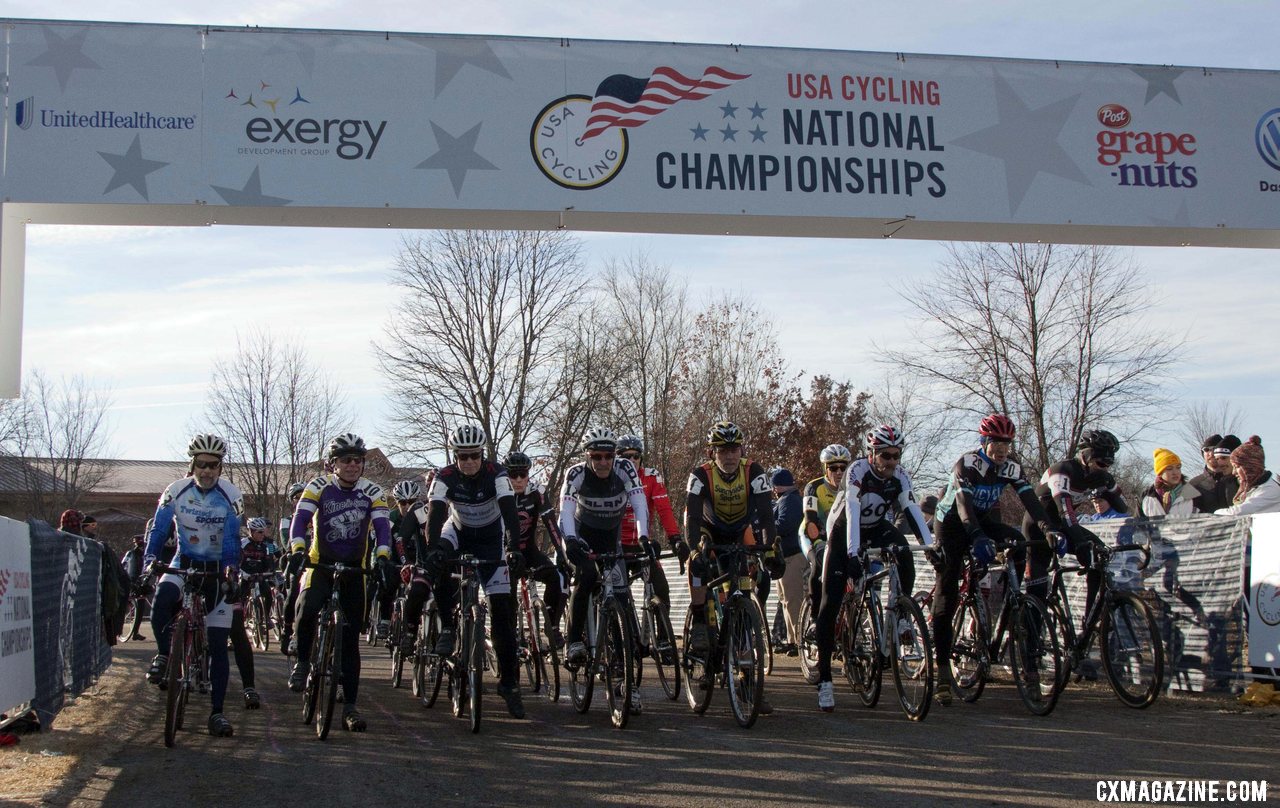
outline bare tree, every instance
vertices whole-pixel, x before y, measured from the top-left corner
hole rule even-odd
[[[300,481],[322,453],[327,440],[349,421],[344,401],[335,384],[312,364],[303,346],[280,341],[268,331],[253,331],[246,335],[237,334],[235,354],[215,361],[206,412],[206,422],[229,443],[228,474],[244,492],[247,506],[253,513],[270,514],[281,504],[285,487],[292,481]]]
[[[108,479],[111,470],[100,458],[109,452],[109,432],[105,415],[111,404],[110,393],[92,387],[83,376],[63,377],[56,383],[37,369],[30,373],[23,387],[21,398],[3,408],[4,451],[25,459],[21,467],[29,514],[51,521],[64,508],[78,508],[83,498]]]
[[[955,411],[939,403],[929,381],[910,371],[893,369],[883,377],[870,402],[871,421],[893,425],[902,432],[907,444],[902,461],[916,488],[926,493],[945,485],[956,457],[976,442],[976,432],[971,425],[964,424]],[[859,447],[850,446],[856,453]]]
[[[1130,436],[1141,432],[1169,401],[1160,382],[1184,343],[1180,338],[1150,328],[1142,313],[1150,307],[1150,295],[1136,266],[1112,247],[1029,244],[965,244],[950,246],[949,258],[932,278],[908,288],[905,293],[922,309],[921,346],[886,353],[886,362],[905,367],[946,391],[947,407],[972,418],[993,411],[1007,413],[1020,425],[1022,458],[1032,469],[1042,469],[1070,451],[1085,428],[1104,427]]]
[[[1200,467],[1201,447],[1205,438],[1211,435],[1241,434],[1245,414],[1237,404],[1225,399],[1214,400],[1202,400],[1188,405],[1184,408],[1177,436],[1182,445],[1180,454],[1184,461],[1184,471],[1189,476],[1194,476],[1194,470]]]
[[[391,391],[397,450],[419,457],[445,447],[448,429],[461,420],[478,422],[488,434],[490,455],[501,447],[520,446],[563,389],[564,348],[571,336],[574,316],[593,316],[588,308],[579,309],[586,283],[577,240],[565,232],[515,231],[441,231],[403,243],[393,271],[393,283],[402,289],[401,306],[388,324],[379,357]]]

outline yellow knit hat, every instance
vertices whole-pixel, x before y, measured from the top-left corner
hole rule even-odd
[[[1154,461],[1154,469],[1157,477],[1167,468],[1174,465],[1181,465],[1181,460],[1179,456],[1170,450],[1163,448],[1158,448],[1153,451]]]

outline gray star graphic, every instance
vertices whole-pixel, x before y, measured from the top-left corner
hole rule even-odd
[[[227,205],[236,206],[284,206],[290,204],[293,200],[287,198],[265,195],[261,192],[260,167],[255,166],[254,170],[242,188],[235,188],[211,185]]]
[[[511,76],[486,40],[477,38],[458,38],[416,37],[411,40],[417,44],[436,51],[436,79],[435,94],[437,98],[463,67],[468,64],[510,80]]]
[[[1088,184],[1088,179],[1058,142],[1058,138],[1079,97],[1075,95],[1032,109],[1021,100],[1007,81],[997,74],[995,80],[997,115],[998,124],[963,136],[952,141],[955,145],[1000,159],[1004,164],[1010,212],[1016,213],[1037,174],[1042,172],[1066,179]]]
[[[1174,83],[1177,78],[1185,72],[1183,69],[1157,66],[1131,67],[1132,71],[1147,82],[1146,94],[1143,105],[1150,103],[1157,95],[1165,94],[1181,106],[1181,101]]]
[[[59,36],[53,28],[45,26],[42,30],[46,44],[46,51],[26,63],[29,66],[44,66],[54,68],[61,90],[65,92],[72,71],[77,68],[86,69],[102,69],[100,65],[82,53],[88,31],[87,28],[68,35],[65,39]]]
[[[736,142],[736,136],[737,130],[735,130],[729,125],[726,126],[723,130],[719,130],[723,138],[722,142],[726,142],[732,140]]]
[[[761,107],[757,101],[752,107],[748,108],[751,113],[751,119],[755,119],[758,118],[763,119],[764,115],[763,114],[767,108]]]
[[[126,154],[120,155],[99,151],[98,153],[112,168],[114,172],[103,193],[104,195],[124,185],[130,185],[145,199],[149,199],[146,181],[147,175],[168,165],[170,163],[145,159],[141,155],[140,134],[136,134]]]
[[[703,128],[699,122],[695,127],[689,130],[693,133],[694,140],[706,140],[706,135],[709,130]]]
[[[414,167],[416,169],[442,169],[447,171],[456,196],[460,197],[463,184],[468,170],[501,170],[475,152],[475,147],[483,121],[456,138],[434,122],[430,122],[439,148],[435,153]]]
[[[736,118],[736,114],[737,108],[733,106],[729,101],[725,105],[719,108],[722,112],[722,118]]]
[[[753,130],[749,130],[752,137],[752,142],[764,142],[764,137],[767,132],[766,130],[762,130],[758,124]]]

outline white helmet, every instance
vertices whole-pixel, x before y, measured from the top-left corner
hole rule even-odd
[[[852,456],[850,450],[841,444],[830,444],[821,450],[820,455],[820,461],[825,466],[834,463],[843,463],[847,465],[852,462]]]
[[[611,430],[605,427],[595,427],[588,430],[582,438],[583,447],[584,451],[596,449],[612,451],[616,450],[618,443],[617,435]]]
[[[263,517],[256,517],[249,519],[246,525],[247,529],[251,531],[256,530],[260,530],[267,531],[269,526],[267,520]]]
[[[901,448],[905,446],[905,441],[901,431],[887,424],[882,424],[869,431],[866,435],[866,447],[869,452],[875,452],[887,448]]]
[[[473,424],[464,424],[455,428],[449,439],[449,448],[454,451],[473,449],[484,449],[486,442],[486,434],[480,426]]]
[[[193,458],[199,454],[211,454],[222,458],[226,452],[226,442],[217,435],[206,433],[195,435],[188,444],[188,455]]]
[[[393,498],[399,501],[409,501],[419,499],[422,495],[421,487],[415,480],[404,480],[397,483],[393,489]]]

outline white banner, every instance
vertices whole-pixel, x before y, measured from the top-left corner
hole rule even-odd
[[[30,563],[30,540],[28,526],[24,523],[0,517],[0,712],[29,702],[35,697],[35,661],[33,635],[31,570]]]
[[[1249,665],[1262,667],[1280,667],[1280,514],[1267,514],[1253,517],[1248,609],[1249,613]]]

